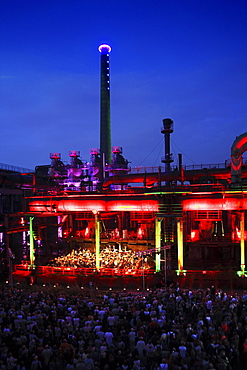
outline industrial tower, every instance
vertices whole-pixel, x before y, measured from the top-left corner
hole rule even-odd
[[[111,49],[110,45],[105,44],[101,44],[98,49],[101,54],[101,75],[100,98],[100,148],[101,164],[103,169],[106,164],[111,164],[111,133],[110,110],[110,77],[109,60],[109,56]]]

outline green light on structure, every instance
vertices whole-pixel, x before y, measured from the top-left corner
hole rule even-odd
[[[240,270],[242,271],[237,271],[237,275],[240,277],[247,277],[247,271],[244,271]]]
[[[29,219],[30,221],[29,225],[30,237],[30,265],[33,266],[34,266],[35,256],[34,240],[33,223],[34,217],[30,217]]]
[[[178,276],[182,276],[180,275],[186,276],[187,270],[175,270]]]
[[[156,218],[155,221],[155,245],[157,252],[155,258],[155,263],[156,269],[155,267],[156,272],[159,272],[160,270],[160,261],[161,243],[161,227],[162,219]]]
[[[96,269],[99,270],[100,270],[100,222],[99,217],[97,212],[94,212],[95,216],[95,243],[96,261]]]

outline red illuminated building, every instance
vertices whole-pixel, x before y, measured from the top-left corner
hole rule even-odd
[[[35,270],[36,276],[63,276],[79,278],[81,276],[120,276],[126,279],[130,276],[159,280],[163,278],[173,280],[189,276],[218,276],[219,272],[235,278],[246,277],[247,203],[247,166],[243,160],[243,154],[247,149],[247,133],[240,135],[233,143],[231,150],[231,160],[219,165],[184,166],[180,154],[178,167],[172,167],[173,158],[170,152],[170,135],[173,131],[173,120],[164,119],[161,132],[164,136],[165,146],[165,156],[160,160],[166,165],[155,168],[130,168],[129,163],[123,156],[121,147],[112,147],[111,156],[109,152],[110,139],[109,64],[110,46],[105,45],[101,50],[101,149],[90,149],[91,161],[86,163],[81,160],[79,151],[70,151],[70,165],[64,165],[59,153],[50,154],[51,164],[46,166],[37,166],[34,173],[17,174],[9,195],[13,205],[14,194],[23,200],[22,208],[15,211],[12,206],[4,213],[2,190],[2,245],[6,248],[10,272],[28,274]],[[129,251],[133,252],[135,264],[122,268],[115,262],[114,267],[106,268],[103,264],[101,252],[107,248],[120,254]],[[50,262],[61,255],[77,256],[77,252],[93,254],[95,259],[91,267],[55,266]],[[15,253],[15,260],[10,254]]]

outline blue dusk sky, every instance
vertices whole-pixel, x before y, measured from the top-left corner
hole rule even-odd
[[[50,152],[60,152],[64,162],[69,163],[69,150],[79,150],[83,160],[90,161],[90,148],[99,148],[100,96],[100,54],[97,47],[104,42],[112,46],[110,58],[112,146],[122,146],[124,157],[130,161],[132,166],[159,166],[164,152],[164,139],[160,132],[163,118],[171,118],[174,122],[174,132],[171,136],[171,148],[176,166],[178,153],[182,153],[184,165],[221,163],[230,158],[231,145],[237,136],[247,131],[247,2],[239,0],[0,0],[0,119],[1,131],[0,162],[32,169],[37,165],[50,163]]]

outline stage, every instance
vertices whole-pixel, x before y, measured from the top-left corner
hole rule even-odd
[[[126,289],[140,289],[140,290],[152,288],[161,285],[162,275],[163,274],[157,273],[152,269],[146,270],[139,269],[131,270],[132,269],[103,268],[98,271],[94,268],[78,268],[64,267],[42,266],[38,266],[34,268],[27,264],[14,265],[12,276],[13,282],[26,282],[30,284],[44,284],[77,285],[83,287],[93,286],[96,289],[100,289],[104,290],[109,289],[115,289],[119,290]]]
[[[83,288],[89,288],[95,290],[114,290],[118,291],[125,290],[149,290],[169,286],[172,284],[179,284],[180,288],[195,289],[201,288],[204,289],[213,285],[218,289],[223,289],[232,292],[236,289],[247,289],[247,283],[246,278],[239,277],[236,272],[227,270],[223,271],[187,270],[180,274],[177,271],[171,270],[162,271],[158,273],[151,269],[143,270],[145,269],[132,269],[103,268],[98,271],[93,268],[79,268],[63,267],[41,266],[32,267],[27,264],[14,265],[10,280],[12,279],[14,283],[19,282],[25,283],[31,285],[36,284],[40,285],[47,284],[55,286],[58,285],[69,286],[75,285]]]

